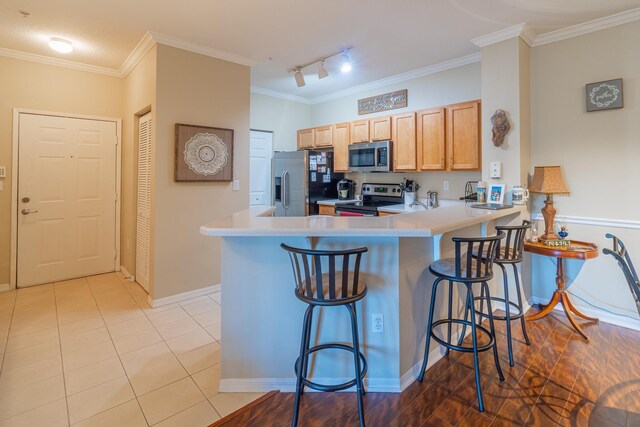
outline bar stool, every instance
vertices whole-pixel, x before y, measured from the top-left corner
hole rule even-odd
[[[507,337],[509,360],[510,366],[514,366],[512,345],[511,328],[511,320],[520,319],[522,329],[526,344],[530,346],[530,341],[526,329],[517,265],[522,262],[524,249],[524,242],[526,233],[532,226],[531,222],[524,220],[521,226],[495,226],[497,233],[506,233],[504,241],[499,241],[496,259],[493,261],[500,266],[503,276],[504,298],[494,297],[490,297],[491,301],[497,301],[505,304],[505,316],[493,315],[493,319],[497,320],[506,321]],[[517,303],[512,302],[509,297],[509,290],[508,279],[505,264],[512,264],[516,287]],[[481,296],[474,299],[480,301],[480,311],[477,312],[480,322],[482,317],[488,317],[488,314],[483,312],[484,302],[484,289]],[[464,325],[463,330],[463,337],[466,327]],[[512,308],[517,312],[511,313]],[[464,314],[466,319],[467,313]],[[473,257],[477,257],[476,253]]]
[[[337,391],[356,386],[360,426],[365,427],[363,400],[364,390],[363,379],[367,371],[367,362],[359,347],[356,303],[366,295],[367,289],[364,283],[360,283],[359,272],[362,254],[369,250],[365,247],[338,251],[300,249],[281,244],[282,248],[288,252],[292,263],[295,285],[295,297],[308,304],[304,318],[300,354],[294,365],[296,376],[296,391],[294,411],[291,426],[297,426],[300,398],[306,386],[321,391]],[[320,384],[309,380],[307,375],[309,356],[313,353],[324,349],[337,349],[351,352],[354,358],[355,378],[344,383],[333,385]],[[310,340],[313,311],[316,306],[328,307],[344,306],[350,314],[353,346],[337,343],[320,344],[310,348]],[[349,271],[351,259],[354,259],[353,270]],[[323,265],[328,268],[323,274]]]
[[[431,338],[446,348],[446,356],[451,349],[458,351],[473,353],[477,396],[480,413],[484,411],[484,405],[482,396],[479,367],[478,353],[492,349],[495,364],[500,380],[504,382],[504,376],[500,366],[491,306],[491,299],[487,281],[493,277],[493,262],[496,256],[499,241],[504,237],[504,233],[500,233],[496,236],[471,238],[452,238],[455,245],[455,258],[449,258],[437,260],[430,265],[429,270],[436,278],[433,284],[426,338],[424,359],[418,380],[422,382],[427,364]],[[475,314],[473,288],[475,283],[480,283],[487,303],[490,326],[489,330],[477,323]],[[445,319],[433,321],[438,285],[445,279],[449,282],[448,315]],[[466,298],[465,319],[452,318],[452,298],[454,282],[463,283],[467,291]],[[462,339],[456,344],[451,343],[451,324],[471,325],[472,346],[462,346]],[[447,341],[443,340],[435,334],[435,328],[443,324],[447,324]],[[483,345],[478,345],[478,330],[489,337],[489,342]],[[466,314],[470,309],[471,315],[471,321],[467,320]],[[474,257],[474,251],[478,256]]]

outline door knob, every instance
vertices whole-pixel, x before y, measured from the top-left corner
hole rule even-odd
[[[21,213],[24,215],[33,214],[31,213],[36,213],[39,211],[37,210],[32,210],[25,208],[21,210]]]

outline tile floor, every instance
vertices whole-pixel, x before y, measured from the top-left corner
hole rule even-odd
[[[111,273],[0,293],[0,426],[179,426],[206,426],[259,397],[260,393],[218,393],[221,339],[220,333],[221,305],[220,293],[213,294],[153,309],[148,306],[146,293],[138,284],[127,281],[120,273]]]

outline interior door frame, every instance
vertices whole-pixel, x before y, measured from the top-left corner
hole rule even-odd
[[[115,271],[120,271],[120,250],[121,206],[121,160],[122,138],[122,119],[118,118],[99,116],[86,115],[19,108],[13,108],[13,126],[11,175],[12,179],[11,218],[10,268],[10,276],[9,291],[17,288],[17,247],[18,243],[17,239],[18,209],[18,184],[19,166],[18,162],[19,142],[19,124],[20,114],[27,114],[44,116],[112,122],[116,124],[116,136],[117,140],[116,149],[116,199],[115,208],[116,212],[115,225],[115,248],[116,252],[115,265]]]
[[[271,144],[271,161],[269,162],[270,174],[270,179],[268,185],[270,188],[270,198],[265,205],[268,206],[273,204],[274,195],[273,180],[273,161],[275,149],[274,148],[274,142],[275,132],[270,130],[266,130],[260,129],[250,128],[250,132],[254,131],[256,132],[269,133],[272,135]],[[252,149],[249,147],[249,151]],[[249,184],[249,190],[250,188],[250,182]]]

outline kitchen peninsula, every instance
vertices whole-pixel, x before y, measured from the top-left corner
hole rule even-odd
[[[422,359],[428,307],[433,277],[428,270],[430,262],[453,253],[451,237],[492,234],[494,225],[519,224],[524,208],[518,207],[495,211],[474,209],[465,204],[418,212],[379,217],[271,217],[272,207],[254,207],[200,227],[202,235],[221,237],[221,278],[224,303],[222,313],[222,365],[220,391],[266,391],[276,389],[289,392],[295,389],[294,362],[298,355],[303,315],[306,306],[294,297],[291,265],[287,253],[280,248],[279,244],[319,249],[340,249],[366,246],[370,249],[363,258],[361,270],[369,292],[358,307],[361,347],[368,361],[369,369],[365,380],[369,391],[399,392],[415,380]],[[337,307],[322,309],[316,319],[323,324],[321,329],[314,323],[312,338],[318,342],[346,342],[350,340],[350,330],[347,311]],[[328,356],[320,353],[311,367],[312,376],[322,382],[335,383],[353,377],[351,355],[345,352],[329,352]],[[372,314],[383,314],[383,333],[373,333],[371,329]],[[435,345],[429,360],[431,364],[440,358],[440,350]],[[458,310],[462,309],[462,298],[454,294]],[[443,302],[446,295],[438,294]],[[437,307],[446,307],[442,302]]]

